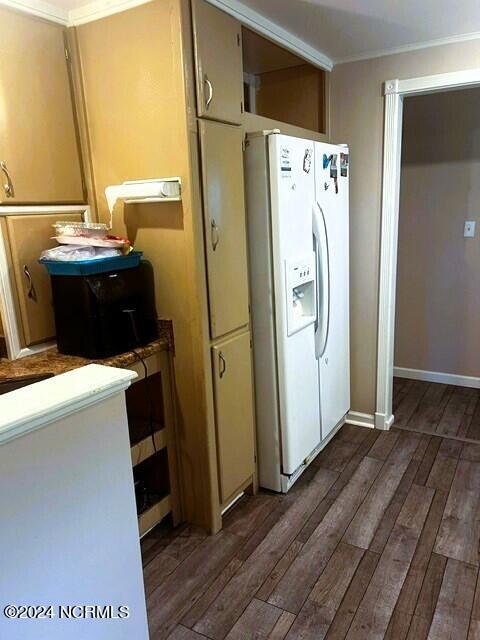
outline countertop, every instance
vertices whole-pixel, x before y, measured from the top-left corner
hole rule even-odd
[[[94,363],[113,367],[126,368],[139,359],[133,350],[104,359],[91,360],[76,356],[62,355],[55,347],[30,356],[11,361],[11,360],[0,358],[0,382],[10,381],[35,375],[56,375]],[[159,325],[159,336],[157,340],[135,350],[138,355],[144,358],[163,350],[173,350],[173,330],[171,321],[160,320]]]

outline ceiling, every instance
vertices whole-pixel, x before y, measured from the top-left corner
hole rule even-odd
[[[259,30],[276,41],[283,43],[293,51],[328,68],[334,63],[350,60],[370,57],[447,42],[480,37],[480,0],[207,0],[240,18],[245,17],[245,23],[255,28],[260,25]],[[0,3],[23,8],[73,25],[125,9],[148,0],[0,0]]]
[[[377,55],[386,51],[423,43],[473,33],[480,38],[480,2],[476,0],[242,0],[242,3],[278,24],[313,47],[320,50],[335,62],[347,59]]]

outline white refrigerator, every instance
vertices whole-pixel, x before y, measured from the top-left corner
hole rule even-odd
[[[348,147],[315,142],[270,131],[248,136],[246,152],[246,181],[250,279],[257,424],[257,445],[260,486],[285,493],[343,423],[350,406],[349,344],[349,166]]]

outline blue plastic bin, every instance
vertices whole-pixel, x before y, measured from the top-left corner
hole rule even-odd
[[[92,275],[136,267],[140,264],[143,253],[138,251],[134,251],[126,255],[117,256],[111,257],[80,261],[69,261],[65,262],[40,259],[39,263],[44,265],[47,269],[50,275],[85,276]]]

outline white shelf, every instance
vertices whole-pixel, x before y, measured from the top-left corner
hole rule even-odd
[[[179,177],[172,177],[168,178],[163,178],[131,181],[127,181],[117,185],[106,186],[105,193],[109,210],[111,215],[117,201],[121,200],[127,203],[151,203],[181,201],[181,181]]]

